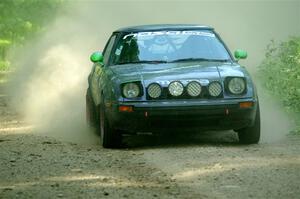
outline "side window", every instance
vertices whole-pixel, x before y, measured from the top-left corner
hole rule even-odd
[[[110,56],[111,51],[115,42],[116,36],[117,35],[113,35],[110,39],[105,49],[105,51],[103,55],[104,56],[104,60],[103,61],[105,66],[107,64]]]
[[[120,57],[122,51],[124,46],[123,42],[118,42],[118,44],[115,51],[113,55],[113,58],[112,63],[114,64],[119,63]]]

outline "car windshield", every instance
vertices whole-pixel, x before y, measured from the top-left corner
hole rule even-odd
[[[199,31],[166,31],[146,32],[132,33],[124,35],[119,41],[113,53],[112,60],[113,65],[119,64],[140,63],[164,63],[173,62],[196,61],[227,61],[231,60],[230,56],[223,44],[213,32],[206,30]]]

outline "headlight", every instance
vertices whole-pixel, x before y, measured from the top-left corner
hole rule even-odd
[[[140,92],[139,86],[135,83],[126,83],[123,87],[123,95],[127,98],[135,98],[135,97],[139,96]]]
[[[228,88],[230,92],[230,93],[238,95],[244,92],[246,87],[244,79],[240,78],[231,78],[228,83]]]
[[[222,87],[220,83],[215,81],[215,82],[210,83],[208,87],[209,94],[214,97],[216,97],[220,95],[222,91]]]
[[[190,96],[195,97],[200,95],[202,88],[201,90],[201,86],[200,83],[196,82],[197,81],[194,81],[190,82],[187,86],[187,91]]]
[[[156,83],[151,83],[153,84],[150,84],[147,90],[148,91],[148,95],[152,98],[157,98],[161,96],[162,90],[160,85]]]
[[[172,96],[178,96],[182,95],[183,91],[184,91],[184,87],[183,86],[180,82],[176,81],[171,83],[170,84],[168,88],[169,92]]]

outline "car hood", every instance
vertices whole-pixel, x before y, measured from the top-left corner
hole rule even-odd
[[[242,67],[237,64],[231,63],[207,62],[196,63],[194,62],[186,62],[184,63],[175,63],[153,64],[129,64],[110,66],[112,72],[120,78],[121,82],[139,81],[143,81],[145,83],[149,82],[153,82],[165,80],[169,81],[182,80],[197,79],[220,80],[224,79],[227,76],[235,76],[244,77],[244,72]]]

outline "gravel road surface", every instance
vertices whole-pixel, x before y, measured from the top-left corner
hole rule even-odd
[[[255,145],[243,146],[238,144],[236,135],[232,131],[199,133],[196,135],[176,136],[171,139],[167,137],[149,136],[137,136],[124,138],[125,148],[116,150],[104,149],[96,144],[83,144],[65,141],[38,133],[31,124],[24,122],[21,116],[8,106],[8,96],[0,90],[0,198],[138,198],[215,198],[219,199],[228,198],[271,198],[295,199],[300,197],[300,136],[289,136],[279,141],[272,143],[262,143]]]

